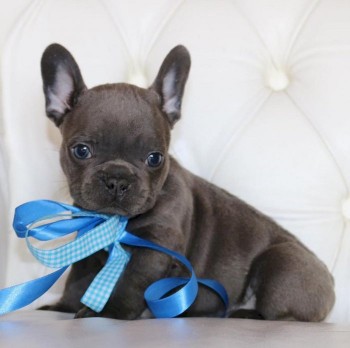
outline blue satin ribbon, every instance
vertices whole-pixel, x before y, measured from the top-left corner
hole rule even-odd
[[[190,263],[184,256],[149,241],[140,238],[126,231],[127,219],[119,216],[111,216],[82,210],[74,206],[47,200],[40,200],[27,203],[16,208],[13,226],[18,237],[26,239],[28,247],[34,256],[46,266],[60,269],[46,276],[24,283],[0,290],[0,314],[4,314],[26,306],[44,294],[59,278],[70,265],[104,248],[108,248],[109,256],[105,265],[93,281],[80,301],[98,313],[102,310],[109,298],[122,272],[128,263],[130,255],[121,247],[120,243],[135,247],[147,248],[164,253],[176,259],[186,266],[191,276],[187,278],[174,277],[161,279],[150,285],[146,290],[144,295],[147,305],[156,318],[168,318],[177,316],[187,310],[196,299],[198,292],[198,283],[202,284],[211,289],[218,294],[227,309],[228,303],[228,296],[223,286],[214,280],[206,279],[197,279],[194,271]],[[49,241],[56,240],[76,232],[75,240],[50,250],[43,250],[32,245],[31,238],[41,241]],[[172,292],[170,296],[165,296],[170,292]]]

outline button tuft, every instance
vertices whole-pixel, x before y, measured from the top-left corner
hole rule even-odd
[[[268,74],[267,77],[267,85],[274,91],[279,92],[277,91],[282,91],[284,90],[289,86],[290,82],[289,78],[286,72],[282,70],[271,69]]]

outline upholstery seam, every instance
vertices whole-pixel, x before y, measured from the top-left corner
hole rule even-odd
[[[251,28],[258,39],[263,46],[263,47],[266,52],[271,65],[277,70],[278,70],[278,65],[276,61],[274,59],[265,41],[261,35],[260,34],[256,26],[252,23],[248,17],[244,12],[238,5],[238,4],[231,1],[231,4],[242,17]]]
[[[149,48],[145,51],[143,62],[147,62],[149,55],[156,43],[159,38],[161,33],[166,27],[169,23],[171,19],[178,10],[182,7],[185,2],[185,0],[180,0],[182,1],[178,2],[177,6],[173,7],[165,17],[160,23],[155,30],[153,37],[153,38],[154,39],[149,41]]]
[[[108,7],[108,6],[104,0],[101,1],[97,1],[97,3],[100,3],[103,9],[109,18],[112,23],[112,24],[120,38],[123,44],[124,50],[125,51],[127,55],[129,60],[131,61],[134,66],[135,64],[135,60],[134,60],[127,43],[126,36],[122,28],[117,22],[111,14],[111,12]]]
[[[317,127],[311,120],[306,113],[291,96],[286,90],[286,94],[308,123],[311,127],[323,145],[327,152],[329,157],[337,169],[338,173],[340,176],[347,192],[347,197],[349,194],[349,187],[347,183],[346,179],[340,166],[331,148],[322,133]],[[346,224],[344,223],[344,219],[342,219],[343,226],[336,254],[332,263],[331,270],[332,274],[337,266],[340,257],[341,251],[345,237]]]
[[[226,143],[226,144],[221,152],[219,157],[210,173],[209,177],[209,181],[211,181],[212,182],[218,170],[218,169],[222,163],[232,145],[232,143],[238,139],[239,137],[246,129],[256,118],[258,114],[258,113],[261,109],[267,102],[269,100],[273,93],[271,90],[266,97],[261,101],[259,103],[254,109],[252,113],[250,118],[245,122],[244,121],[244,117],[237,127],[235,127],[236,131],[232,134],[231,135]]]
[[[326,138],[315,124],[310,118],[307,114],[299,105],[296,101],[288,92],[289,91],[285,91],[285,93],[293,104],[297,109],[302,114],[304,118],[308,123],[311,127],[323,145],[330,158],[336,167],[339,174],[342,179],[344,185],[347,193],[348,196],[350,192],[350,189],[346,179],[336,157],[331,149],[330,145],[328,143],[325,139]]]
[[[285,58],[285,64],[287,65],[292,51],[303,30],[318,6],[320,4],[321,0],[314,0],[314,1],[311,5],[305,16],[303,16],[297,28],[292,37],[289,45],[286,51]]]

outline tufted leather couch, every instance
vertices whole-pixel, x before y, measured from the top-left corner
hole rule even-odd
[[[129,82],[144,87],[151,83],[163,58],[172,47],[180,43],[188,47],[192,56],[192,67],[183,104],[183,119],[176,125],[173,135],[171,151],[182,164],[195,173],[227,189],[275,219],[297,236],[327,264],[335,279],[337,301],[326,321],[334,324],[277,323],[221,319],[184,319],[131,322],[127,323],[103,319],[72,320],[70,315],[36,312],[31,309],[58,298],[62,290],[63,280],[26,311],[14,313],[0,318],[0,346],[19,346],[25,341],[29,347],[65,345],[77,347],[98,346],[106,340],[120,340],[122,346],[177,346],[182,343],[192,347],[204,345],[230,346],[234,343],[249,347],[263,342],[270,347],[292,347],[313,344],[338,347],[350,345],[350,37],[350,0],[179,0],[75,0],[17,0],[0,3],[0,187],[0,287],[8,286],[49,273],[30,256],[23,242],[16,239],[10,226],[14,208],[25,201],[44,198],[70,202],[70,198],[58,161],[59,132],[45,117],[39,63],[44,47],[53,42],[59,42],[68,48],[78,61],[88,87],[107,82]]]

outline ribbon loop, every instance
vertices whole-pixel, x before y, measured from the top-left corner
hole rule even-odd
[[[119,221],[119,217],[114,216],[107,220],[106,220],[91,230],[94,233],[88,233],[80,234],[80,238],[76,238],[75,240],[55,249],[47,250],[40,249],[33,246],[28,238],[26,239],[28,247],[33,255],[44,265],[51,268],[57,268],[72,264],[110,245],[116,240],[117,236]],[[27,237],[31,234],[28,232]]]

